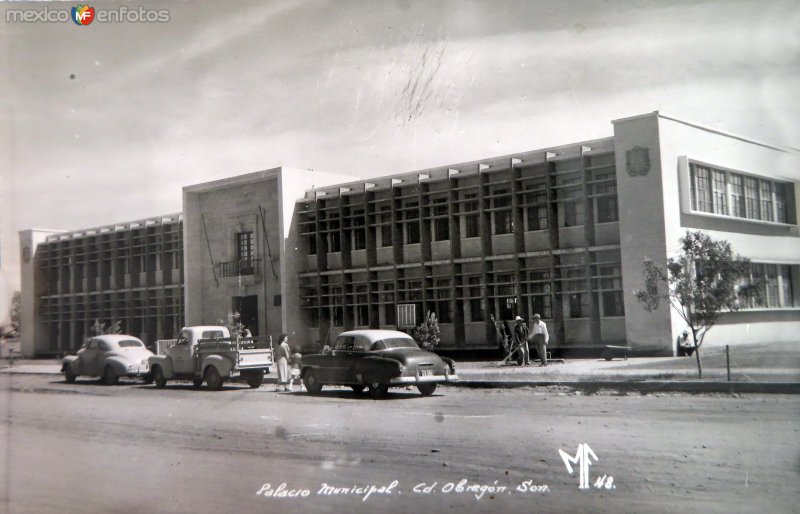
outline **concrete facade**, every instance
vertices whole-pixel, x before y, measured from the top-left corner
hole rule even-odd
[[[764,300],[723,315],[706,340],[708,344],[792,340],[800,327],[800,153],[655,113],[613,121],[612,137],[363,180],[349,176],[280,167],[184,188],[180,272],[170,283],[182,288],[179,325],[214,324],[236,310],[254,335],[273,337],[287,331],[301,346],[316,347],[351,328],[397,328],[409,331],[429,310],[438,314],[443,348],[466,350],[498,347],[492,317],[499,322],[541,314],[551,331],[551,348],[565,352],[598,350],[607,344],[629,344],[642,354],[675,354],[674,339],[684,327],[681,319],[666,307],[648,314],[639,306],[632,292],[643,285],[642,258],[663,262],[678,251],[678,239],[688,230],[700,230],[731,243],[734,251],[752,260],[750,280],[764,278]],[[126,251],[114,245],[93,250],[91,241],[54,248],[48,239],[65,237],[32,230],[21,233],[21,248],[29,247],[34,258],[23,266],[23,321],[41,318],[22,340],[31,353],[68,349],[63,334],[42,343],[38,336],[56,328],[74,339],[84,329],[103,293],[117,297],[99,283],[84,291],[85,274],[70,267],[84,247],[96,260],[124,258]],[[127,291],[119,298],[136,301],[139,282],[155,287],[149,276],[117,275],[113,281]],[[50,289],[41,255],[57,258],[59,270],[49,281],[81,289],[76,292]],[[146,337],[163,328],[164,313],[157,313],[158,323],[133,324]],[[116,313],[117,300],[100,313]]]
[[[678,253],[678,239],[687,231],[701,230],[713,238],[730,242],[733,250],[755,263],[790,267],[791,283],[787,288],[793,300],[789,305],[756,307],[723,314],[718,324],[708,334],[705,343],[709,345],[765,341],[796,340],[800,322],[800,232],[798,228],[798,191],[800,187],[800,157],[798,153],[674,118],[662,113],[655,113],[613,121],[618,177],[624,289],[629,292],[641,288],[643,284],[641,259],[647,255],[659,262]],[[716,170],[729,171],[737,175],[784,184],[787,190],[787,219],[783,222],[756,220],[736,216],[703,212],[692,206],[692,181],[690,169],[696,163]],[[661,353],[670,348],[685,325],[679,315],[666,307],[649,314],[639,306],[632,294],[626,294],[626,331],[629,344]],[[732,194],[731,185],[727,184],[724,193],[729,201]],[[643,172],[644,153],[650,166],[647,172]]]
[[[292,293],[297,274],[296,240],[291,227],[296,200],[306,188],[353,179],[349,176],[281,167],[222,180],[184,187],[184,265],[186,273],[186,325],[208,324],[227,319],[228,313],[239,312],[253,335],[271,337],[287,332],[302,339],[306,338],[305,325],[299,314],[298,295]]]
[[[22,275],[22,342],[21,351],[25,356],[62,354],[80,348],[96,320],[107,325],[120,321],[122,330],[147,342],[174,336],[183,318],[182,222],[180,213],[70,232],[56,231],[28,230],[20,232]]]

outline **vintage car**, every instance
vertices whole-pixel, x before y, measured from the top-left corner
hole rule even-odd
[[[322,354],[303,355],[301,374],[306,389],[311,393],[318,393],[324,385],[347,385],[357,392],[361,392],[367,386],[372,397],[377,399],[386,395],[389,387],[416,385],[421,394],[427,396],[433,394],[438,383],[458,380],[454,363],[451,359],[420,349],[412,337],[404,333],[390,330],[356,330],[341,333],[336,339],[332,348],[326,347]]]
[[[102,377],[105,384],[112,385],[116,384],[121,376],[134,377],[143,377],[146,383],[152,383],[152,377],[149,372],[148,359],[155,354],[147,349],[141,340],[133,336],[116,334],[92,337],[74,356],[68,356],[63,359],[62,368],[66,382],[73,383],[78,376]]]

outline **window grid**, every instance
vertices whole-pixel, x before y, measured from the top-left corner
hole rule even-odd
[[[767,179],[745,176],[737,173],[713,169],[691,163],[690,169],[691,207],[696,211],[770,222],[789,223],[789,216],[786,198],[789,190],[786,184]]]

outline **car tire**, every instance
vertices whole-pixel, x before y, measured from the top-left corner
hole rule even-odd
[[[386,396],[388,392],[388,385],[377,382],[369,383],[369,393],[373,399],[380,399]]]
[[[358,393],[362,393],[366,387],[366,385],[364,384],[359,384],[357,385],[352,385],[350,386],[354,392]]]
[[[322,389],[322,385],[317,378],[313,371],[308,371],[303,378],[303,382],[306,389],[309,393],[314,394],[318,394]]]
[[[245,378],[245,382],[247,383],[249,387],[254,389],[259,387],[263,384],[264,376],[263,370],[256,372],[252,372],[247,374]]]
[[[428,396],[432,395],[435,391],[437,387],[437,383],[433,382],[429,383],[421,383],[417,385],[419,392],[424,396]]]
[[[205,379],[207,386],[208,390],[216,391],[221,389],[223,385],[224,381],[217,370],[214,366],[209,366],[205,373]]]
[[[111,365],[107,365],[104,370],[103,381],[105,385],[115,385],[119,382],[119,377],[116,373]]]
[[[193,378],[192,381],[192,385],[194,389],[198,389],[202,386],[203,382],[203,378]]]
[[[167,381],[160,366],[153,367],[152,373],[156,388],[161,389],[165,388]]]
[[[152,384],[154,380],[153,374],[151,373],[147,373],[142,376],[142,378],[144,382],[144,384]]]
[[[70,384],[75,383],[77,376],[68,370],[65,370],[65,382]]]

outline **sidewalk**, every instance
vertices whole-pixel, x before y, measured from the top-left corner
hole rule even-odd
[[[544,368],[534,361],[531,366],[501,365],[499,361],[479,361],[457,362],[456,367],[460,378],[459,387],[500,388],[532,386],[565,387],[576,390],[594,391],[600,389],[652,391],[713,392],[755,392],[800,393],[800,344],[777,343],[768,345],[743,345],[731,349],[731,382],[727,380],[725,348],[705,348],[702,354],[703,378],[698,377],[695,357],[638,357],[608,361],[601,359],[567,359],[564,363],[553,362]],[[7,359],[0,361],[0,373],[43,374],[60,374],[61,364],[56,360],[18,360],[11,368]],[[267,375],[266,382],[274,382],[274,375]]]

